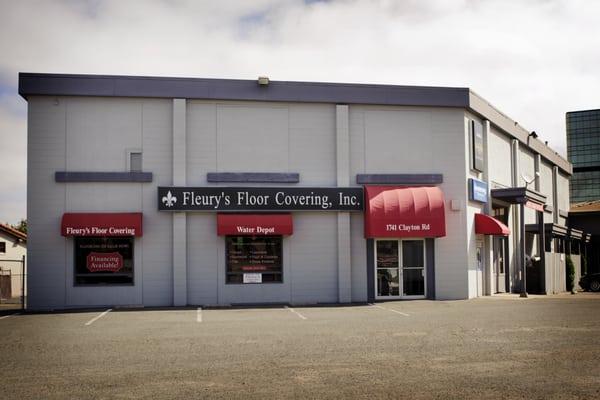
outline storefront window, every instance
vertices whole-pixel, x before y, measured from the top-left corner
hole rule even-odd
[[[133,266],[133,258],[134,238],[130,237],[75,237],[75,285],[132,285],[134,269]]]
[[[264,236],[260,237],[242,236],[227,236],[226,239],[226,283],[240,284],[263,283],[275,283],[283,281],[282,264],[282,236]]]

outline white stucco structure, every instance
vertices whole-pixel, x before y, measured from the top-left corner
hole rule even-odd
[[[27,243],[27,235],[8,226],[0,223],[0,273],[2,281],[0,290],[0,294],[3,300],[17,298],[26,295],[26,286],[24,294],[22,290],[23,286],[23,281],[26,277],[27,272],[26,265]]]
[[[476,234],[475,213],[491,214],[496,204],[489,193],[492,189],[524,187],[523,177],[539,177],[528,186],[546,197],[545,222],[565,225],[560,213],[568,210],[568,179],[572,169],[568,162],[468,89],[273,82],[265,88],[252,81],[20,74],[20,92],[28,101],[28,137],[29,307],[33,309],[108,306],[224,305],[246,303],[277,303],[304,304],[372,301],[375,297],[374,238],[365,238],[363,212],[292,211],[294,234],[282,237],[283,283],[234,286],[226,283],[226,248],[224,236],[218,236],[215,212],[159,212],[156,193],[159,186],[218,187],[362,187],[358,175],[378,185],[377,179],[421,178],[441,174],[441,182],[389,182],[390,187],[438,186],[444,194],[446,236],[426,239],[427,297],[438,299],[467,299],[499,291],[492,266],[495,259],[492,236]],[[134,212],[143,214],[143,234],[133,240],[133,285],[74,285],[74,237],[61,236],[61,219],[64,213],[105,213]],[[506,283],[509,290],[518,290],[520,283],[518,246],[520,239],[518,206],[499,201],[507,210],[507,224],[511,231],[506,243]],[[298,183],[258,182],[208,182],[208,173],[298,174]],[[485,166],[481,172],[472,168],[471,120],[482,126]],[[487,203],[469,200],[469,177],[487,183],[489,199]],[[151,174],[150,181],[129,175],[130,152],[142,153],[142,172]],[[525,224],[536,224],[535,211],[525,208]],[[477,261],[477,245],[483,248],[481,267]]]

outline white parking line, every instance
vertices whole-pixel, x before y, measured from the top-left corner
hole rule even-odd
[[[85,323],[85,326],[88,326],[95,322],[97,320],[109,313],[113,309],[108,309],[99,315],[95,317],[89,321]]]
[[[369,303],[369,305],[377,308],[392,312],[402,315],[407,317],[410,316],[409,314],[405,313],[395,310],[384,307],[373,303]]]
[[[287,309],[298,316],[300,318],[304,320],[305,320],[308,318],[306,317],[292,308],[287,306],[284,307]]]
[[[198,307],[197,312],[197,322],[200,323],[202,322],[202,308],[200,307]]]
[[[14,313],[12,314],[11,314],[0,317],[0,321],[2,319],[8,318],[12,316],[18,315],[21,313]]]

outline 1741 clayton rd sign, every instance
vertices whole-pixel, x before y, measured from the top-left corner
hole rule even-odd
[[[363,211],[363,189],[359,187],[346,188],[342,187],[327,188],[317,187],[270,187],[266,188],[250,187],[158,187],[158,210],[163,211]]]

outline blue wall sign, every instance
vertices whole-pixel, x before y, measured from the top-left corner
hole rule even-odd
[[[488,185],[484,182],[473,178],[469,178],[469,200],[484,203],[488,203]]]

